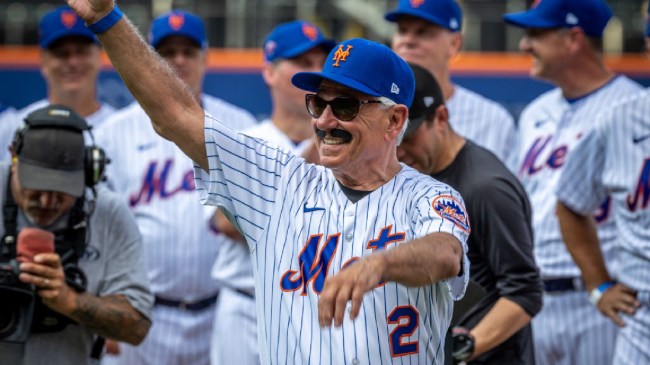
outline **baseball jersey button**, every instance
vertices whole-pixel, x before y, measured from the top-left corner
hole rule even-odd
[[[351,241],[352,239],[352,234],[347,234],[345,237],[347,241]]]
[[[360,363],[360,361],[356,358],[352,360],[352,364],[355,365],[359,365]]]
[[[353,216],[354,214],[354,212],[350,210],[351,211],[346,212],[346,215],[349,216]]]

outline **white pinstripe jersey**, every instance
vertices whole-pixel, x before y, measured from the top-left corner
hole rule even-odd
[[[213,278],[232,288],[244,289],[253,292],[254,288],[253,270],[249,251],[236,241],[231,245],[224,245],[221,250],[212,272]],[[311,138],[297,144],[290,140],[286,134],[275,126],[269,118],[241,132],[252,137],[262,139],[296,155],[301,155],[311,142]],[[304,123],[310,123],[308,119]]]
[[[453,189],[406,166],[390,181],[354,204],[347,199],[330,170],[306,162],[258,139],[235,133],[210,117],[205,117],[205,133],[209,172],[196,168],[197,187],[204,203],[224,206],[234,216],[249,244],[255,274],[261,358],[263,364],[334,364],[429,363],[442,364],[444,336],[451,317],[453,299],[463,296],[468,278],[468,260],[464,256],[464,276],[422,287],[408,288],[391,281],[365,294],[359,317],[354,321],[345,319],[342,327],[321,329],[318,325],[317,312],[318,295],[327,275],[334,275],[347,264],[381,249],[390,249],[401,243],[426,234],[439,231],[451,233],[461,241],[466,252],[467,222],[461,197]]]
[[[583,214],[593,211],[607,195],[611,195],[613,214],[616,220],[618,238],[617,242],[622,250],[618,253],[619,265],[618,280],[637,290],[650,291],[650,89],[627,100],[623,103],[607,110],[598,121],[593,131],[578,144],[567,161],[566,168],[559,181],[561,188],[556,191],[558,198],[572,209]]]
[[[124,196],[136,218],[143,240],[152,293],[168,299],[192,301],[212,296],[218,289],[218,284],[210,278],[210,272],[223,240],[228,239],[223,235],[218,235],[210,228],[210,222],[215,208],[202,206],[195,188],[192,161],[173,143],[160,137],[153,129],[150,120],[138,103],[134,102],[117,113],[96,131],[97,144],[104,148],[111,162],[107,167],[108,185]],[[245,128],[256,122],[250,113],[208,95],[202,95],[203,108],[231,122],[234,128]]]
[[[559,88],[546,92],[532,102],[522,113],[519,126],[521,144],[518,154],[517,174],[529,195],[533,210],[534,248],[535,256],[543,277],[580,277],[580,272],[563,243],[555,211],[556,207],[555,190],[565,188],[557,184],[566,159],[582,136],[593,127],[594,119],[611,105],[614,101],[642,90],[640,86],[624,76],[618,76],[597,90],[577,100],[571,102],[564,98]],[[615,238],[615,225],[610,216],[609,201],[602,200],[603,206],[598,212],[594,212],[599,223],[598,230],[604,253],[609,263],[613,262],[613,242]]]
[[[38,109],[48,106],[51,103],[46,99],[42,99],[31,104],[15,112],[14,116],[11,119],[3,121],[3,123],[0,127],[0,145],[4,145],[0,150],[0,161],[9,161],[11,156],[9,152],[4,146],[8,146],[12,141],[16,130],[20,127],[24,125],[24,118],[30,113]],[[100,109],[89,116],[84,118],[92,128],[93,133],[101,124],[115,112],[115,108],[108,104],[102,102]],[[93,142],[88,133],[84,133],[84,136],[86,145],[89,145]]]
[[[510,113],[499,104],[476,93],[458,85],[454,85],[455,90],[453,95],[446,103],[449,110],[450,123],[456,132],[494,153],[504,163],[509,161],[517,146],[517,133],[514,120]]]

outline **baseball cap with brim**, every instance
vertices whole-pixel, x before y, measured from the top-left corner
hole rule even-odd
[[[285,59],[297,57],[316,47],[321,47],[326,54],[337,44],[334,40],[326,38],[317,26],[309,22],[301,20],[297,20],[281,24],[274,28],[272,32],[267,36],[264,42],[263,49],[264,57],[267,62],[272,62],[279,59]]]
[[[444,104],[444,100],[440,86],[433,75],[429,71],[422,67],[412,63],[408,63],[413,72],[415,80],[415,89],[413,101],[409,110],[409,124],[405,132],[405,137],[416,131],[422,123],[434,113],[439,106]]]
[[[587,35],[595,37],[601,37],[606,26],[612,15],[612,10],[603,0],[542,0],[537,5],[526,11],[506,14],[503,17],[507,23],[524,28],[564,28],[580,27]]]
[[[84,22],[70,7],[64,6],[56,9],[44,15],[39,22],[39,44],[41,48],[49,48],[55,42],[62,38],[75,36],[85,38],[99,45],[99,40],[86,26]]]
[[[25,188],[35,190],[60,192],[79,197],[83,194],[85,183],[84,163],[85,147],[82,128],[87,129],[87,125],[81,117],[68,108],[61,106],[55,105],[39,109],[28,115],[25,119],[26,127],[21,133],[22,137],[16,151],[18,160],[18,175],[21,185]]]
[[[411,69],[407,63],[386,46],[366,39],[354,38],[340,43],[329,52],[322,72],[301,72],[294,75],[291,80],[294,86],[307,91],[317,92],[323,80],[329,80],[367,95],[378,97],[383,96],[398,104],[411,105],[413,98],[415,80]]]
[[[161,15],[154,19],[149,34],[149,39],[150,43],[154,48],[158,47],[163,40],[172,36],[179,36],[187,38],[194,42],[201,48],[207,48],[208,44],[206,34],[204,22],[198,16],[182,10],[174,10]]]
[[[406,0],[400,0],[396,9],[392,10],[385,14],[384,18],[389,21],[393,22],[397,22],[400,16],[407,15],[423,19],[454,32],[461,30],[462,24],[462,12],[460,7],[455,0],[424,0],[420,1]]]

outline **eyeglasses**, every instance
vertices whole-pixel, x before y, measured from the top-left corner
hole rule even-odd
[[[329,105],[334,116],[341,121],[350,121],[356,117],[362,104],[379,103],[383,102],[379,100],[367,100],[357,99],[350,97],[340,96],[328,101],[315,94],[308,94],[305,96],[307,109],[310,115],[314,118],[319,118],[323,113],[327,107]]]

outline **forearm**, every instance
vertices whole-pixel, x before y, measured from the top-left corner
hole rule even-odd
[[[103,337],[129,343],[133,345],[137,345],[142,342],[149,330],[151,323],[148,319],[132,307],[128,300],[122,295],[115,295],[103,297],[98,297],[88,293],[81,293],[74,296],[73,301],[73,306],[68,313],[64,313],[81,325],[86,327]]]
[[[579,215],[560,202],[557,203],[557,213],[560,223],[562,236],[566,246],[573,259],[581,271],[588,290],[592,289],[604,282],[611,280],[607,270],[599,243],[595,224],[590,216]]]
[[[383,280],[388,281],[395,281],[407,286],[425,286],[458,275],[460,271],[463,254],[461,243],[452,235],[445,233],[433,233],[426,236],[398,246],[394,249],[383,252],[386,262]]]
[[[531,317],[520,305],[506,298],[502,297],[495,304],[492,308],[470,332],[475,340],[475,350],[472,359],[496,347],[505,341],[531,321]]]
[[[163,137],[174,142],[191,158],[203,168],[207,170],[207,161],[203,137],[203,125],[202,121],[203,111],[186,85],[177,77],[169,66],[147,44],[127,18],[125,17],[114,26],[98,36],[101,41],[114,66],[130,91],[149,116],[157,133]]]

